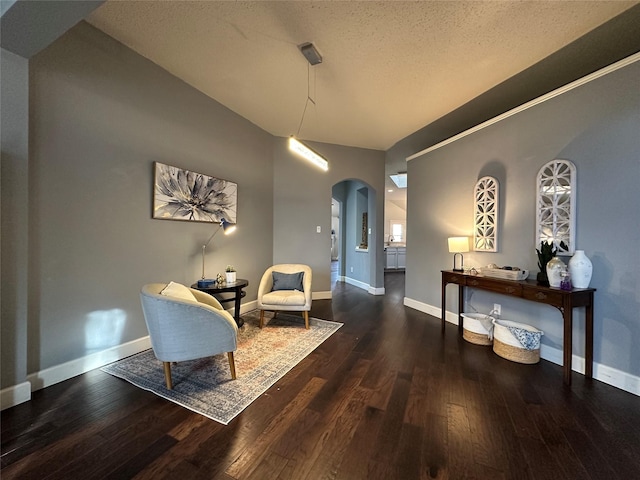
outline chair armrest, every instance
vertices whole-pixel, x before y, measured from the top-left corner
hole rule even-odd
[[[273,268],[269,268],[265,272],[262,277],[259,285],[257,294],[257,298],[260,299],[267,293],[271,292],[273,285],[273,279],[272,274]]]
[[[225,310],[220,303],[216,298],[209,294],[192,288],[189,289],[199,303],[203,303],[220,310]]]

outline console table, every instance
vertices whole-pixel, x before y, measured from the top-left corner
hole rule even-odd
[[[240,317],[240,311],[241,299],[247,294],[242,290],[249,285],[248,280],[242,279],[237,279],[236,282],[222,284],[222,285],[215,284],[209,287],[199,287],[197,282],[190,287],[203,292],[204,292],[213,296],[222,293],[234,293],[235,295],[229,298],[217,299],[221,303],[226,303],[231,301],[235,301],[234,308],[234,318],[239,328],[245,323]]]
[[[531,280],[516,281],[463,273],[446,269],[442,274],[442,334],[445,330],[446,298],[446,286],[451,283],[458,285],[458,303],[459,331],[462,332],[463,326],[464,291],[464,287],[469,287],[515,297],[546,304],[558,308],[562,314],[564,323],[563,336],[563,359],[564,381],[566,385],[571,385],[572,363],[572,343],[573,309],[577,307],[585,307],[585,376],[591,378],[593,371],[593,315],[594,293],[596,289],[590,288],[565,291],[558,288],[542,286]]]

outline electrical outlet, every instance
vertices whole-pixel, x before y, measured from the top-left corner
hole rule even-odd
[[[316,228],[316,232],[319,233],[321,233],[321,226],[317,226]]]
[[[498,316],[501,316],[501,305],[499,304],[494,304],[493,309],[494,313]]]
[[[353,273],[354,269],[353,267],[350,267],[350,272]]]

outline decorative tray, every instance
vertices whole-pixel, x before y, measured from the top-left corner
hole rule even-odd
[[[484,267],[479,269],[479,273],[484,276],[497,278],[511,280],[523,280],[528,277],[529,271],[527,270],[509,270],[497,268]]]

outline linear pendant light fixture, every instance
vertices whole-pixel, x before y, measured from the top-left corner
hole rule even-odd
[[[305,57],[309,63],[308,68],[307,97],[301,120],[298,129],[297,136],[299,136],[309,102],[315,106],[315,101],[311,98],[310,91],[310,66],[318,64],[322,62],[322,57],[312,43],[308,42],[299,46],[300,51]],[[328,171],[328,162],[324,157],[307,146],[295,138],[292,134],[289,140],[289,149],[312,163],[316,165],[324,171]]]
[[[295,137],[291,136],[289,139],[289,149],[297,153],[303,157],[316,165],[325,171],[328,171],[328,163],[326,159],[296,139]]]

